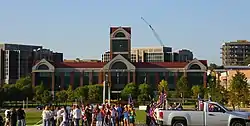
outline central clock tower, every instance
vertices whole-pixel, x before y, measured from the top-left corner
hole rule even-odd
[[[110,30],[110,60],[111,60],[115,57],[120,54],[121,55],[125,58],[130,61],[131,51],[131,27],[111,27]]]

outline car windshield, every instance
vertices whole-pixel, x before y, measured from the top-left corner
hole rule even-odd
[[[223,105],[218,103],[220,107],[221,106],[224,110],[228,111],[232,111],[230,110]]]

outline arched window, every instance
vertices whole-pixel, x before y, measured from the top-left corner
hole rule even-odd
[[[37,69],[40,70],[49,70],[49,67],[47,65],[43,64],[41,65],[39,65]]]
[[[115,63],[111,66],[111,69],[127,69],[126,63],[125,65],[123,62],[117,62]]]
[[[194,64],[192,65],[191,65],[189,69],[193,69],[200,70],[201,68],[198,64]]]
[[[120,32],[116,33],[115,37],[126,37],[124,33],[123,32]]]

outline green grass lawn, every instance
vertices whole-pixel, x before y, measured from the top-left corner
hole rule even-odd
[[[41,120],[41,111],[33,111],[31,112],[26,112],[26,124],[29,125],[33,125],[37,123],[37,122]],[[144,123],[146,122],[145,117],[146,119],[146,115],[145,111],[137,110],[136,113],[136,122],[139,123]],[[0,115],[4,116],[3,115],[3,113],[0,113]]]
[[[26,112],[26,124],[29,125],[33,125],[37,123],[37,122],[41,120],[41,111],[33,111],[31,112]],[[0,112],[0,115],[4,117],[2,112],[1,114]]]

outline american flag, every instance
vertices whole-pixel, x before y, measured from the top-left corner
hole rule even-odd
[[[132,96],[133,95],[129,94],[128,99],[128,103],[129,105],[133,105],[133,101]]]
[[[150,116],[153,117],[154,117],[154,113],[155,109],[161,106],[164,102],[167,96],[164,90],[165,89],[163,89],[160,96],[159,97],[159,102],[153,105],[150,109]]]
[[[200,94],[198,94],[198,101],[201,101],[202,100]]]

